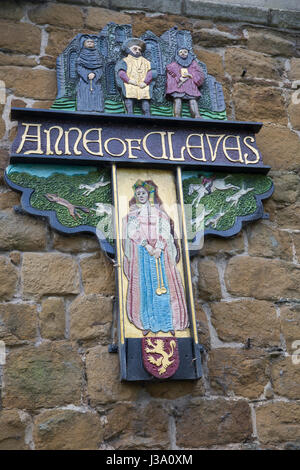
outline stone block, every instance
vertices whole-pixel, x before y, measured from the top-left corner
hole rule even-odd
[[[281,71],[279,62],[275,59],[258,52],[237,47],[233,48],[227,48],[225,52],[225,71],[234,78],[239,79],[241,78],[244,71],[247,78],[263,78],[273,80],[280,80]]]
[[[40,333],[42,338],[55,340],[56,339],[63,339],[65,335],[65,312],[64,299],[57,297],[48,297],[42,301],[41,310],[39,314],[40,326]]]
[[[22,270],[21,274],[23,282],[23,294],[25,297],[38,296],[58,294],[58,295],[73,294],[78,294],[80,289],[79,286],[79,277],[78,266],[76,262],[71,256],[54,253],[41,254],[35,253],[25,253],[23,256]]]
[[[266,369],[267,367],[268,359],[265,353],[259,350],[248,350],[232,348],[220,348],[209,351],[207,367],[208,366],[211,391],[216,395],[235,396],[239,396],[250,399],[257,399],[264,393],[264,388],[267,384],[269,380]]]
[[[109,10],[104,8],[88,7],[87,12],[85,20],[85,26],[89,28],[98,30],[99,32],[108,22],[113,22],[117,24],[131,24],[130,18],[131,19],[129,15],[117,11]]]
[[[86,365],[88,389],[88,394],[91,406],[103,405],[119,401],[135,400],[140,386],[137,384],[126,382],[121,383],[119,379],[119,358],[117,354],[110,354],[108,351],[107,346],[98,346],[88,350],[86,357]]]
[[[7,408],[16,408],[34,410],[41,408],[49,408],[71,404],[76,405],[80,404],[83,373],[83,365],[79,355],[68,342],[57,342],[49,343],[43,343],[38,346],[25,346],[17,350],[11,350],[7,358],[6,364],[4,368],[4,383],[3,406]]]
[[[37,65],[36,59],[32,57],[28,57],[20,54],[2,53],[1,51],[0,56],[0,65],[3,66],[11,66],[9,65],[16,66],[22,66],[33,67]]]
[[[293,261],[292,238],[290,233],[277,230],[269,225],[260,222],[257,223],[250,226],[248,230],[248,243],[249,241],[248,251],[251,256],[257,256],[283,259],[287,261]]]
[[[135,0],[111,0],[110,4],[111,8],[120,9],[129,9],[150,11],[166,13],[181,14],[181,0],[153,0],[150,2],[147,0],[138,0],[138,2]]]
[[[275,361],[272,365],[271,371],[273,388],[275,394],[289,399],[296,400],[300,400],[300,363],[294,364],[291,356],[286,356],[288,357],[281,358]]]
[[[270,25],[282,28],[286,28],[290,29],[292,28],[299,29],[300,19],[300,11],[295,11],[287,9],[286,10],[280,9],[272,9],[271,12]]]
[[[213,446],[215,445],[219,446],[232,443],[240,443],[251,438],[252,428],[250,407],[246,400],[226,400],[221,398],[213,399],[200,398],[177,409],[176,426],[176,445],[181,448],[194,449]]]
[[[221,3],[217,3],[209,1],[189,0],[185,0],[185,14],[195,17],[223,20],[234,22],[235,21],[240,21],[261,24],[268,24],[268,14],[269,12],[267,8],[257,8],[256,6],[242,5],[237,5],[227,4],[223,2]]]
[[[285,34],[281,34],[276,32],[264,29],[259,28],[247,28],[248,37],[247,44],[249,49],[268,54],[275,56],[292,57],[295,53],[295,45],[293,41],[289,36]]]
[[[46,4],[35,7],[29,11],[28,15],[30,20],[35,23],[40,24],[49,24],[64,27],[77,29],[83,27],[84,23],[84,19],[82,9],[76,6],[70,6],[50,3],[46,3]]]
[[[7,346],[16,345],[28,342],[34,342],[37,335],[37,307],[34,305],[23,303],[13,304],[15,303],[0,303],[0,340],[4,341]]]
[[[242,34],[235,33],[223,31],[216,29],[203,28],[198,31],[193,31],[192,33],[193,43],[198,46],[205,47],[219,48],[239,44],[244,41]]]
[[[24,5],[20,4],[18,1],[12,0],[2,0],[1,3],[1,19],[6,19],[16,21],[21,19],[24,15]]]
[[[300,78],[300,58],[293,57],[290,61],[290,69],[288,73],[288,76],[290,80],[299,80]]]
[[[198,281],[198,293],[201,300],[216,300],[221,298],[222,296],[218,270],[216,264],[213,260],[205,259],[200,259],[198,265],[199,278]]]
[[[225,274],[225,279],[228,291],[235,296],[252,297],[263,300],[278,300],[284,298],[299,298],[300,268],[294,264],[279,260],[244,256],[239,256],[231,259],[227,266]]]
[[[53,26],[46,27],[48,35],[48,43],[45,52],[49,57],[53,56],[55,63],[56,61],[56,57],[63,52],[63,51],[68,45],[74,37],[74,31],[55,27]]]
[[[280,318],[281,330],[287,349],[288,353],[291,355],[299,348],[300,344],[296,345],[292,345],[296,341],[300,341],[300,306],[297,304],[293,305],[283,305],[280,309]]]
[[[132,25],[133,36],[138,37],[144,33],[149,30],[158,36],[161,36],[164,32],[173,27],[176,26],[180,29],[185,29],[192,30],[192,23],[188,18],[181,16],[169,14],[165,15],[161,14],[156,16],[156,15],[151,16],[138,12],[139,13],[133,12],[130,17],[130,22]]]
[[[27,450],[28,446],[25,442],[25,437],[26,425],[21,419],[18,411],[13,409],[11,410],[3,410],[3,408],[0,412],[0,450],[4,451],[13,450],[11,451],[22,450]]]
[[[249,337],[251,346],[266,348],[280,345],[280,323],[277,317],[274,305],[270,302],[253,300],[238,300],[240,301],[212,303],[210,306],[211,310],[211,320],[220,340],[224,342],[233,342],[247,344]]]
[[[258,147],[263,155],[264,164],[271,166],[273,170],[294,170],[300,168],[300,139],[296,133],[286,128],[272,125],[273,126],[263,126],[256,138]]]
[[[300,180],[298,175],[290,172],[289,173],[279,172],[273,172],[273,174],[270,174],[274,184],[274,192],[272,195],[272,199],[277,202],[291,204],[295,203],[299,196],[300,192]]]
[[[278,208],[276,211],[276,221],[279,227],[285,229],[297,230],[299,229],[300,219],[300,202],[296,202],[296,203],[286,207]]]
[[[18,276],[16,268],[12,264],[5,256],[0,256],[0,301],[6,300],[10,300],[13,296],[15,292],[17,286]]]
[[[72,236],[68,235],[64,235],[57,232],[53,231],[53,248],[56,250],[68,253],[94,252],[99,250],[99,243],[95,235],[87,234],[72,234]]]
[[[145,405],[135,406],[132,404],[118,404],[106,415],[107,421],[105,428],[104,437],[105,441],[111,445],[114,449],[125,450],[145,450],[170,449],[169,432],[169,417],[167,412],[164,408],[162,404],[153,401]]]
[[[296,442],[300,440],[300,402],[295,402],[278,401],[261,405],[256,408],[256,421],[258,437],[259,441],[263,444],[279,444],[283,442]]]
[[[243,233],[241,232],[235,236],[230,238],[212,237],[206,237],[203,247],[201,249],[201,256],[215,256],[220,253],[228,254],[232,255],[241,253],[245,251]]]
[[[6,88],[12,89],[15,95],[20,96],[37,99],[54,99],[56,95],[56,74],[54,70],[34,69],[26,67],[4,66],[0,68],[0,79],[5,81]]]
[[[240,83],[236,83],[233,88],[233,98],[235,106],[236,118],[238,120],[251,121],[261,121],[265,123],[272,123],[284,125],[287,125],[287,117],[283,95],[282,96],[282,91],[276,88],[265,86],[250,86]]]
[[[111,330],[112,322],[113,304],[112,299],[93,294],[86,296],[79,296],[73,302],[70,307],[70,337],[74,340],[84,340],[97,339],[102,344],[108,344],[111,339]]]
[[[293,129],[300,130],[300,91],[298,91],[297,94],[297,98],[296,102],[292,102],[294,101],[292,100],[287,109],[290,121],[291,124]],[[299,75],[299,79],[300,81],[300,77]]]
[[[195,47],[194,48],[194,52],[199,60],[205,63],[206,64],[208,73],[212,75],[218,80],[223,80],[224,78],[224,69],[222,57],[221,55],[210,51],[208,51],[197,46]]]
[[[41,30],[37,27],[31,24],[27,23],[13,23],[8,21],[0,20],[0,48],[5,51],[16,52],[29,55],[37,55],[40,53],[41,39]]]
[[[2,250],[19,250],[23,251],[38,250],[44,250],[46,246],[46,227],[44,222],[30,216],[17,214],[12,210],[4,210],[0,212],[0,245]]]
[[[37,416],[34,422],[34,427],[33,436],[36,450],[98,450],[103,437],[103,426],[97,413],[87,412],[82,412],[69,409],[57,409],[43,412]]]
[[[89,256],[82,258],[80,262],[83,286],[84,288],[85,294],[92,294],[113,295],[115,291],[115,275],[112,263],[107,259],[103,253],[99,251],[97,254]]]

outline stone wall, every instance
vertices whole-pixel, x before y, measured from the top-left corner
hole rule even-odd
[[[296,90],[300,74],[300,38],[296,12],[292,22],[285,20],[291,12],[274,11],[265,18],[258,9],[230,10],[231,14],[220,19],[219,4],[208,13],[208,2],[169,0],[136,1],[124,0],[68,1],[62,2],[1,1],[0,40],[0,79],[6,83],[6,97],[1,95],[0,146],[0,339],[6,343],[6,364],[0,368],[1,401],[0,422],[0,449],[172,449],[231,448],[235,449],[300,448],[300,364],[293,363],[294,341],[300,340],[300,96]],[[19,196],[4,185],[3,171],[8,161],[8,149],[15,135],[15,123],[10,121],[10,106],[49,108],[56,94],[55,58],[78,32],[97,32],[109,21],[133,24],[134,35],[139,35],[148,29],[159,35],[173,25],[192,30],[197,55],[224,86],[229,119],[262,121],[264,125],[258,136],[258,143],[266,164],[271,165],[275,188],[274,196],[264,204],[271,219],[257,221],[230,240],[207,239],[201,254],[192,262],[200,342],[206,347],[203,356],[204,378],[196,383],[120,384],[118,378],[118,356],[107,352],[115,330],[112,324],[112,307],[114,292],[113,268],[101,253],[94,238],[87,236],[62,236],[50,229],[44,221],[16,213],[12,207],[19,204]]]

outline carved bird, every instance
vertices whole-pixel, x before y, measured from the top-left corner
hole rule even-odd
[[[107,185],[110,184],[110,181],[102,181],[104,180],[104,176],[102,175],[99,181],[93,184],[89,185],[85,184],[81,184],[79,185],[79,189],[85,189],[87,190],[83,192],[84,197],[89,195],[94,191],[99,188]]]

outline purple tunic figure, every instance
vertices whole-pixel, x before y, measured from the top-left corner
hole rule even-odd
[[[174,117],[181,117],[182,104],[182,100],[188,100],[192,117],[197,118],[201,118],[199,113],[197,101],[201,95],[199,88],[204,83],[204,74],[201,68],[198,64],[193,54],[185,48],[180,48],[176,54],[175,61],[169,64],[166,69],[167,71],[167,76],[166,95],[172,97],[174,101]]]

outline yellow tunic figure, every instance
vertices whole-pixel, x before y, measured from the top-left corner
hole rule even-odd
[[[147,74],[151,69],[151,65],[149,61],[142,56],[136,57],[130,55],[123,59],[127,65],[127,69],[126,73],[130,81],[135,81],[138,85],[133,85],[129,83],[125,83],[125,94],[126,98],[132,98],[140,100],[143,99],[150,99],[149,85],[143,88],[139,87],[145,82]]]
[[[130,38],[123,44],[122,49],[123,53],[127,56],[118,61],[115,68],[117,85],[121,89],[124,100],[125,107],[128,114],[133,114],[133,107],[135,102],[140,103],[144,115],[149,116],[150,114],[150,100],[152,96],[152,91],[156,75],[156,71],[152,70],[150,61],[143,57],[142,53],[146,50],[146,46],[145,42],[137,38]]]

